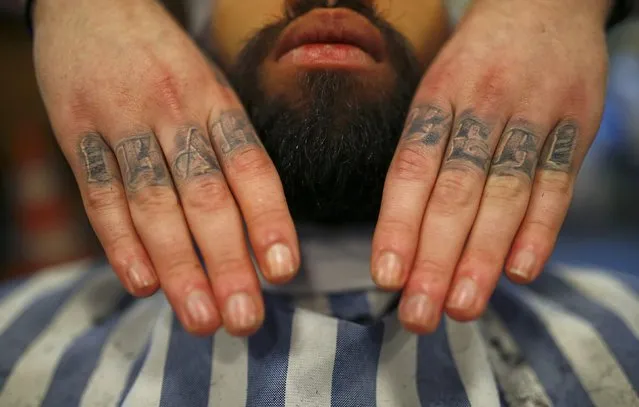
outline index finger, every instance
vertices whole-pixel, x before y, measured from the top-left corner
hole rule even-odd
[[[261,270],[268,280],[275,283],[281,283],[289,280],[296,274],[300,261],[299,248],[295,228],[287,206],[282,184],[275,168],[243,109],[224,110],[211,120],[210,131],[212,142],[229,186],[239,206],[247,227],[252,248]]]
[[[421,225],[427,202],[438,174],[442,158],[450,132],[452,115],[450,108],[439,107],[433,104],[424,104],[412,109],[409,113],[405,129],[390,167],[385,183],[380,213],[373,240],[372,263],[372,274],[375,281],[381,288],[391,290],[400,289],[403,285],[414,260]]]

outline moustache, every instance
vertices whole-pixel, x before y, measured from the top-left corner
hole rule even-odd
[[[371,22],[377,18],[377,14],[375,9],[371,0],[294,0],[286,2],[286,14],[288,22],[290,22],[311,11],[318,8],[346,8],[356,12],[371,20]]]

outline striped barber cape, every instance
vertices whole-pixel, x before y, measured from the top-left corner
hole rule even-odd
[[[396,296],[365,288],[344,271],[357,268],[369,285],[367,251],[338,241],[339,250],[327,250],[325,242],[315,247],[303,246],[304,270],[299,280],[279,290],[265,285],[266,319],[263,328],[250,338],[233,338],[223,331],[205,339],[191,336],[182,329],[162,294],[139,300],[127,295],[106,263],[85,261],[45,271],[30,278],[0,286],[0,407],[52,406],[59,407],[83,406],[308,407],[490,407],[494,406],[639,407],[639,282],[633,276],[598,270],[551,266],[534,284],[524,287],[501,281],[482,320],[463,324],[445,318],[436,333],[421,337],[402,330],[396,318]],[[309,273],[314,263],[321,266],[323,273]],[[339,283],[348,290],[335,290]]]

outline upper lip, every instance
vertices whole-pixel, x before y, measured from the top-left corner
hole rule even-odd
[[[363,16],[356,12],[344,8],[328,9],[324,8],[312,11],[299,18],[284,30],[275,48],[275,58],[278,59],[288,52],[300,46],[308,44],[343,44],[355,46],[367,53],[378,63],[383,57],[383,39],[380,31]]]

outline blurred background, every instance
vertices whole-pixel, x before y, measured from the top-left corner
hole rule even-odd
[[[41,268],[88,256],[100,255],[101,251],[85,215],[73,177],[56,144],[38,93],[32,65],[30,37],[22,20],[0,10],[0,280],[29,273]],[[615,27],[609,34],[610,76],[605,110],[600,132],[579,176],[572,207],[552,260],[574,264],[589,264],[639,274],[639,16]],[[466,0],[451,0],[453,20],[461,15]]]
[[[55,142],[37,89],[32,62],[30,37],[23,20],[7,13],[0,13],[0,225],[0,279],[31,272],[42,267],[63,262],[98,253],[99,248],[87,222],[73,177]]]

